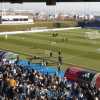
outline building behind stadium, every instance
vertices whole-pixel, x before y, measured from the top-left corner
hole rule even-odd
[[[31,12],[25,11],[0,11],[0,24],[33,24],[34,23],[33,18],[33,16]]]

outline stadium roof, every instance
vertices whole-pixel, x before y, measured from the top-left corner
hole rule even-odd
[[[56,4],[56,2],[92,2],[90,1],[95,2],[100,0],[3,0],[5,1],[1,0],[0,1],[1,2],[7,2],[16,3],[29,2],[48,2],[46,3],[53,5],[51,4]]]

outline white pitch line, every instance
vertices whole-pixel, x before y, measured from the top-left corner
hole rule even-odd
[[[70,60],[79,56],[73,56],[68,58],[65,60]]]
[[[43,32],[56,31],[67,30],[76,29],[80,29],[80,27],[72,27],[68,28],[60,28],[48,29],[41,29],[28,31],[17,31],[5,32],[0,32],[0,35],[11,34],[15,34],[28,33],[32,33],[39,32]]]

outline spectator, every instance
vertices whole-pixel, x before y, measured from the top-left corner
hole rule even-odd
[[[79,84],[79,83],[66,80],[60,78],[55,75],[44,75],[40,73],[35,70],[29,70],[22,66],[18,66],[16,63],[14,66],[9,66],[1,64],[0,67],[0,100],[35,100],[99,100],[100,98],[100,91],[95,88],[91,87],[90,85],[85,83]]]

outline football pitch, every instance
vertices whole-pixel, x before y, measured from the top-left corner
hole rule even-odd
[[[63,62],[62,69],[65,70],[69,65],[70,64],[76,65],[91,69],[98,71],[100,71],[100,38],[95,39],[91,39],[87,37],[86,36],[85,32],[91,32],[95,30],[89,29],[76,29],[72,30],[63,31],[55,32],[51,32],[33,33],[22,34],[8,35],[6,39],[4,35],[0,36],[0,49],[3,50],[9,50],[20,54],[21,56],[21,58],[26,59],[28,56],[29,55],[35,56],[48,57],[51,50],[53,53],[53,57],[49,58],[47,58],[47,60],[52,62],[55,63],[57,62],[58,52],[60,50],[61,50],[61,54]],[[57,36],[53,36],[53,34],[57,34]],[[52,66],[56,66],[56,64],[55,64]]]

